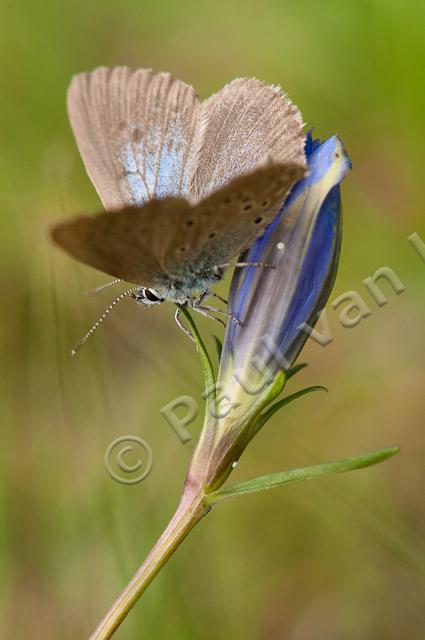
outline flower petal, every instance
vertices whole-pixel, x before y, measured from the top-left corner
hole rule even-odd
[[[249,262],[261,262],[272,264],[275,268],[259,267],[236,269],[231,288],[229,309],[243,324],[229,323],[226,332],[221,366],[222,372],[231,364],[231,370],[246,368],[252,361],[267,363],[272,372],[289,367],[296,358],[309,335],[302,328],[303,323],[314,325],[318,314],[324,306],[332,288],[338,262],[341,234],[341,217],[339,184],[352,165],[338,137],[334,136],[318,146],[310,137],[307,143],[309,174],[295,185],[283,208],[261,238],[257,240],[242,260]]]

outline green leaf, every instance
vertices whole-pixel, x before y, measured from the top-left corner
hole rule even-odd
[[[309,393],[316,391],[324,391],[328,394],[328,391],[326,387],[319,385],[314,385],[316,386],[307,387],[285,397],[271,406],[266,412],[260,415],[257,423],[255,431],[257,432],[274,414],[284,406],[303,396]]]
[[[297,482],[303,480],[308,480],[326,475],[345,472],[367,467],[378,463],[394,455],[399,452],[399,446],[394,446],[388,448],[382,449],[359,456],[333,462],[314,465],[306,467],[293,469],[278,473],[262,476],[227,487],[213,492],[206,497],[208,504],[212,505],[231,497],[253,493],[278,487],[287,484]]]
[[[219,363],[220,362],[222,353],[223,345],[222,341],[215,335],[212,336],[212,337],[214,341],[218,358]]]
[[[308,363],[302,363],[295,365],[289,369],[286,373],[286,379],[288,380],[298,373],[300,371],[308,366]]]
[[[251,405],[248,411],[243,417],[242,422],[247,425],[251,421],[253,421],[255,426],[254,433],[256,433],[256,426],[261,418],[262,414],[261,412],[268,406],[280,395],[284,388],[286,383],[286,376],[285,371],[280,370],[276,375],[273,381],[269,385],[257,398]]]
[[[210,357],[191,314],[185,306],[178,304],[176,305],[184,316],[188,324],[198,352],[199,353],[205,381],[205,391],[207,410],[211,409],[215,409],[215,403],[216,395],[215,391],[216,387],[216,381],[213,366]]]

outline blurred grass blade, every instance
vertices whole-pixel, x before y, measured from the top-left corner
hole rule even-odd
[[[308,480],[322,476],[350,471],[367,467],[388,459],[400,451],[398,446],[391,447],[382,449],[359,456],[328,463],[319,464],[301,468],[292,469],[279,473],[262,476],[227,487],[216,491],[207,496],[208,504],[212,505],[231,497],[253,493],[278,487],[303,480]]]

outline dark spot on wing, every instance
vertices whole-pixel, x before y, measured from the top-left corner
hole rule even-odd
[[[142,131],[139,127],[135,126],[132,132],[132,138],[135,143],[137,143],[141,141],[142,137]]]

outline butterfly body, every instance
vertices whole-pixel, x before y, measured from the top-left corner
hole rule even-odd
[[[132,296],[143,305],[166,301],[201,309],[202,302],[231,260],[245,251],[275,217],[293,184],[306,173],[302,119],[297,109],[279,89],[252,78],[236,79],[205,101],[200,102],[193,88],[167,74],[121,67],[109,69],[103,67],[74,77],[68,93],[68,112],[77,143],[88,173],[102,200],[106,211],[93,216],[84,215],[56,225],[52,232],[53,240],[74,258],[117,278],[141,286]]]
[[[151,288],[141,287],[140,291],[132,296],[137,302],[148,305],[152,305],[162,302],[169,302],[196,308],[205,298],[207,293],[213,285],[223,277],[224,271],[219,268],[214,272],[196,273],[188,274],[185,279],[175,280],[170,278],[165,282],[163,286],[157,286],[155,289]]]

